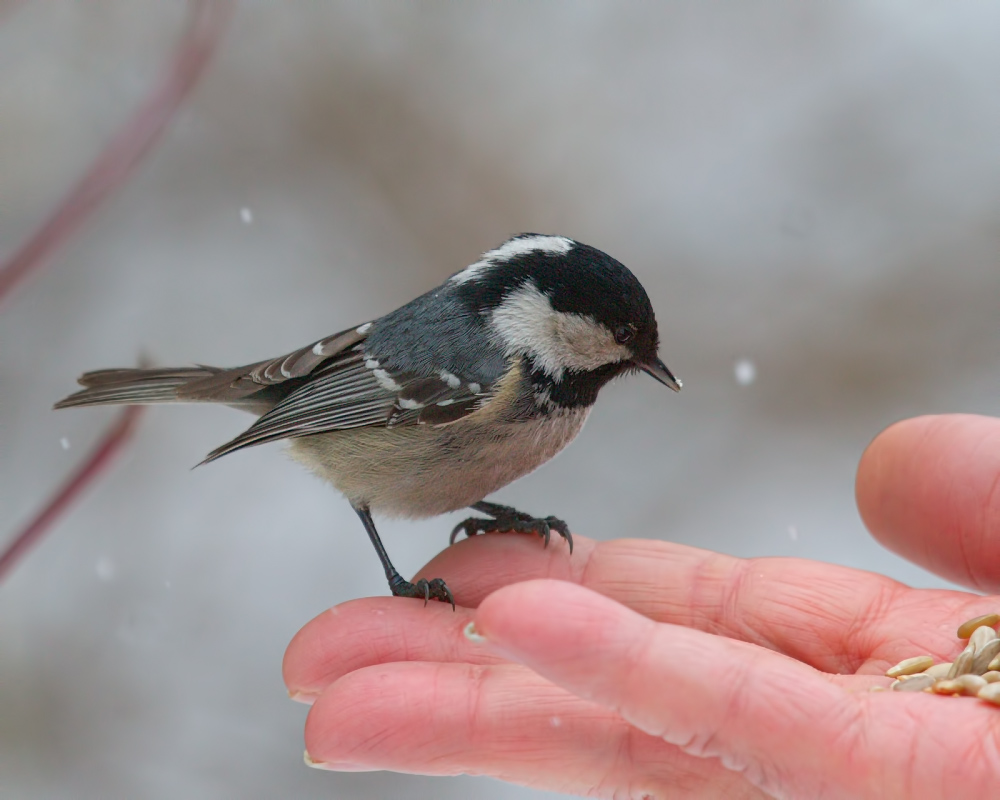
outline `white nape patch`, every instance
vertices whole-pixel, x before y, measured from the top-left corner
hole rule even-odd
[[[382,387],[391,392],[396,392],[400,391],[402,387],[394,381],[387,371],[382,369],[373,369],[373,375]]]
[[[318,342],[313,346],[312,351],[315,355],[324,355],[323,342]]]
[[[380,368],[380,362],[375,359],[367,359],[365,363],[366,367],[373,370]]]
[[[476,395],[480,394],[481,390],[481,384],[474,382],[468,384],[469,391]]]
[[[453,374],[445,370],[439,371],[439,375],[444,382],[448,384],[449,387],[453,389],[458,388],[461,384],[461,380]]]
[[[527,237],[511,239],[496,249],[488,251],[481,256],[479,260],[452,277],[451,281],[461,284],[476,278],[484,271],[492,267],[509,261],[517,256],[537,251],[561,254],[568,252],[575,244],[572,240],[565,237],[557,236],[536,235]]]
[[[611,331],[588,315],[555,311],[548,297],[529,281],[508,295],[492,313],[493,330],[497,332],[507,355],[529,355],[536,365],[558,382],[566,370],[592,370],[608,364],[626,360],[632,357],[628,348],[616,342]]]
[[[424,408],[423,404],[415,400],[407,398],[398,398],[398,404],[400,408],[413,410],[415,409]]]
[[[364,334],[368,332],[372,326],[372,322],[367,322],[356,328],[356,333],[360,334]]]

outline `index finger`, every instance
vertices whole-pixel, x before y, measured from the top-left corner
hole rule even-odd
[[[658,736],[691,755],[716,759],[771,795],[782,797],[908,797],[987,796],[996,781],[995,755],[998,743],[995,711],[982,703],[946,701],[920,693],[849,694],[798,662],[731,639],[709,636],[682,626],[657,624],[610,600],[562,581],[531,581],[502,589],[485,600],[476,614],[475,625],[482,645],[530,668],[543,677],[585,699],[601,703],[647,734]]]

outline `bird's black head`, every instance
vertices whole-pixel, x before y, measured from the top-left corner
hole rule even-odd
[[[643,286],[625,266],[599,249],[562,237],[522,233],[482,256],[480,260],[450,279],[467,305],[486,317],[487,328],[508,354],[524,357],[538,391],[551,401],[567,408],[592,405],[601,386],[624,372],[641,369],[677,391],[680,384],[658,358],[658,333],[654,312]]]

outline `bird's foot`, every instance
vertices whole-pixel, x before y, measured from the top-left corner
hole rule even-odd
[[[432,599],[451,604],[454,611],[455,605],[452,593],[443,580],[439,578],[430,580],[420,579],[414,583],[404,579],[397,573],[389,582],[390,589],[393,596],[408,597],[423,599],[425,605]]]
[[[460,532],[465,534],[467,538],[481,533],[505,532],[536,533],[542,537],[546,548],[553,531],[566,540],[571,554],[573,549],[572,535],[566,522],[553,516],[537,518],[509,507],[493,504],[481,503],[471,507],[475,509],[491,515],[492,519],[485,519],[477,517],[471,517],[458,524],[453,530],[449,541],[453,545]]]

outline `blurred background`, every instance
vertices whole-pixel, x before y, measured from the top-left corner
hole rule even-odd
[[[115,410],[49,411],[84,369],[133,364],[142,352],[161,364],[240,364],[272,356],[391,310],[520,230],[560,233],[606,249],[640,276],[658,312],[664,360],[686,383],[679,396],[642,377],[608,387],[571,453],[495,496],[524,509],[564,516],[582,535],[659,537],[744,556],[798,555],[879,571],[920,587],[947,584],[884,551],[867,536],[853,505],[854,466],[870,438],[893,420],[928,412],[1000,412],[1000,49],[996,45],[1000,6],[973,3],[759,2],[662,3],[239,3],[212,63],[153,151],[82,230],[0,306],[0,535],[13,537],[95,442]],[[387,591],[378,562],[348,503],[269,444],[191,472],[205,453],[249,424],[250,418],[223,407],[160,407],[148,413],[126,453],[0,586],[0,794],[10,798],[211,797],[464,798],[539,800],[556,796],[483,779],[319,773],[301,765],[303,708],[285,697],[279,666],[286,643],[304,622],[338,601]],[[187,6],[146,0],[0,4],[0,259],[25,241],[149,93],[182,34]],[[455,519],[381,522],[380,530],[398,568],[410,575],[444,545]]]

